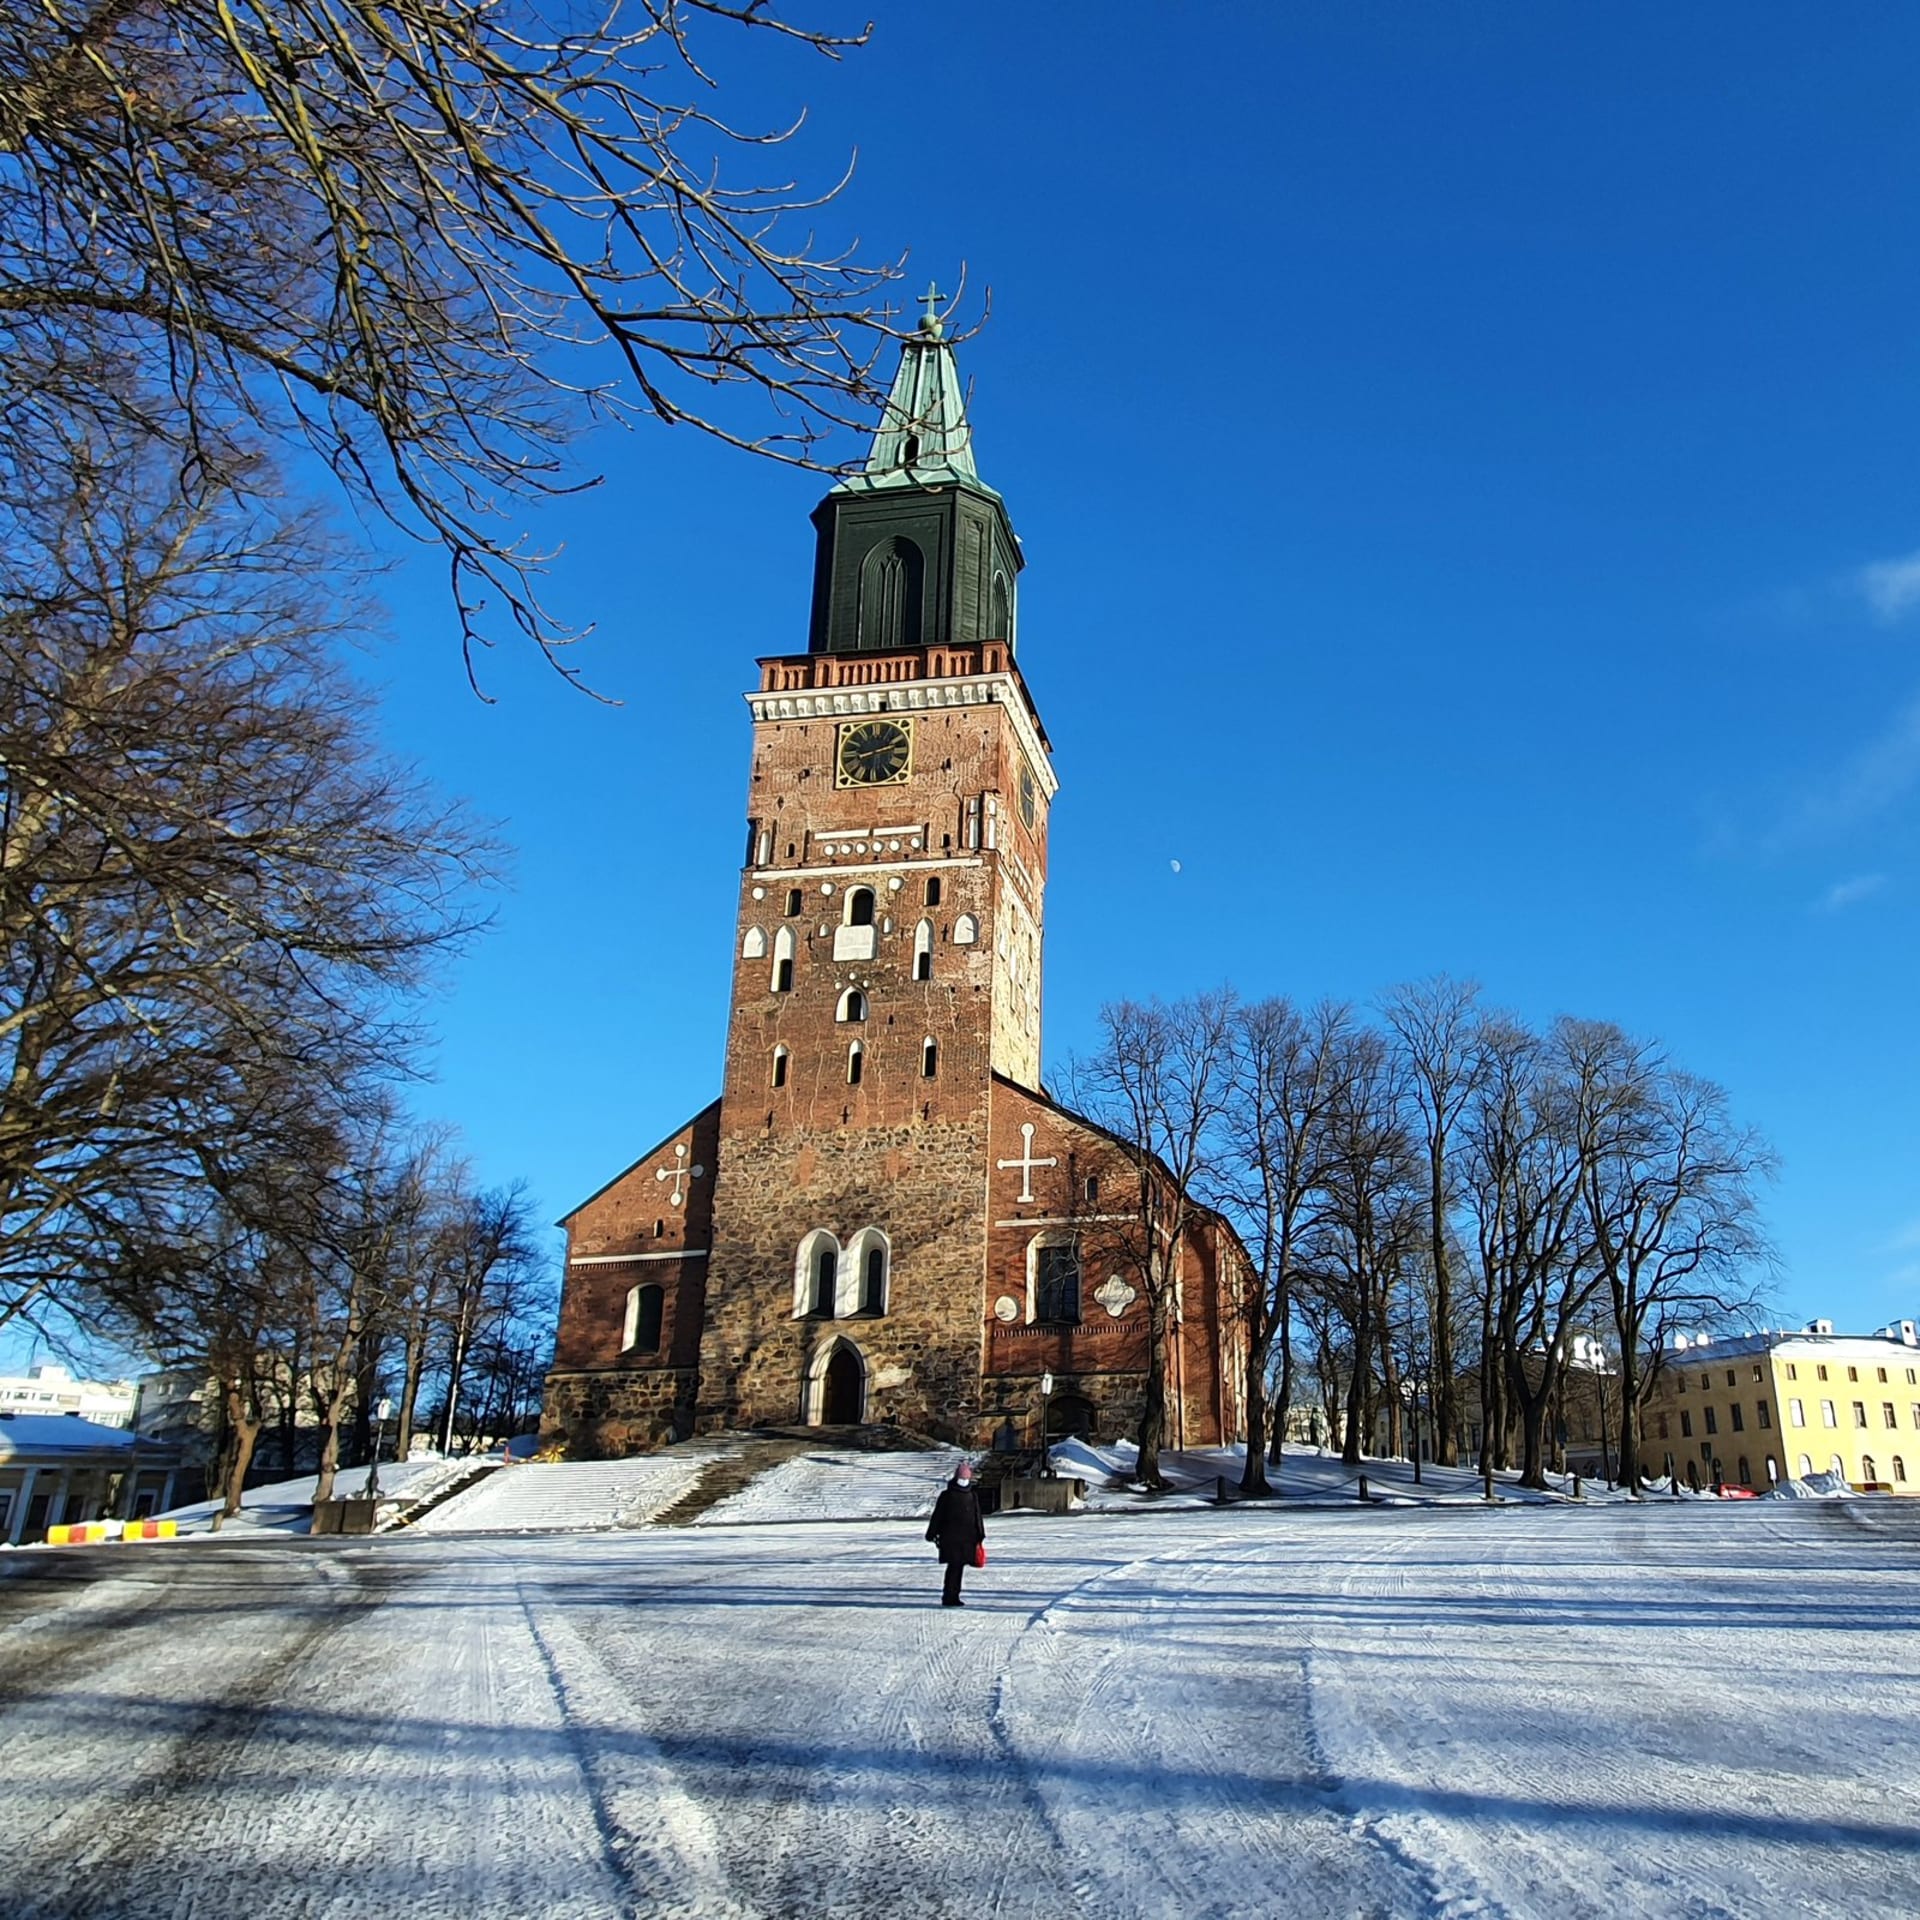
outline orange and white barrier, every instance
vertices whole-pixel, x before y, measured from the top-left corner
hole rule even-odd
[[[148,1519],[131,1521],[105,1520],[52,1526],[46,1532],[46,1544],[60,1546],[105,1544],[119,1541],[134,1542],[176,1538],[177,1521]]]

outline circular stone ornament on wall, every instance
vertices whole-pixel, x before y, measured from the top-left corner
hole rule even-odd
[[[1012,1295],[1003,1294],[997,1300],[993,1310],[997,1320],[1004,1324],[1011,1324],[1019,1317],[1020,1307],[1018,1300]]]
[[[1122,1317],[1137,1295],[1136,1290],[1117,1275],[1112,1275],[1092,1295],[1114,1319]]]

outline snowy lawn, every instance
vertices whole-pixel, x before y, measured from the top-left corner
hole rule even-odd
[[[0,1721],[10,1765],[0,1815],[0,1909],[11,1915],[366,1916],[781,1916],[1897,1914],[1920,1912],[1920,1510],[1897,1503],[1686,1502],[1630,1507],[1179,1509],[990,1521],[990,1567],[969,1577],[968,1609],[946,1613],[918,1521],[693,1528],[544,1538],[194,1541],[166,1548],[12,1555],[0,1587]]]

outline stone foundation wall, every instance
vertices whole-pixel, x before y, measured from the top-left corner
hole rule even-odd
[[[698,1376],[695,1369],[650,1368],[641,1371],[553,1372],[546,1377],[540,1438],[543,1446],[562,1444],[572,1459],[620,1458],[654,1449],[693,1433]]]

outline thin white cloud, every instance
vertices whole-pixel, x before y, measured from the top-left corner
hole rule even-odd
[[[1894,623],[1920,610],[1920,551],[1902,557],[1869,564],[1859,569],[1854,578],[1855,586],[1877,618],[1885,623]]]
[[[1818,903],[1820,911],[1831,913],[1840,912],[1878,893],[1886,885],[1886,876],[1879,872],[1851,877],[1830,887]]]
[[[1884,814],[1920,783],[1920,698],[1915,698],[1895,714],[1892,720],[1798,802],[1767,839],[1773,849],[1816,843],[1857,827]]]

